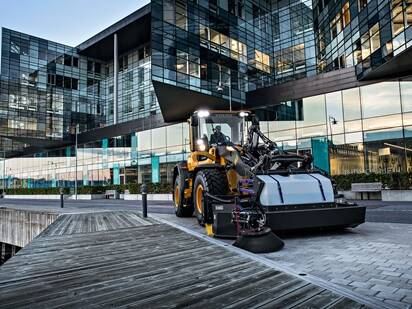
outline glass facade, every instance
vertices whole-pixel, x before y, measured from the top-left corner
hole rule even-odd
[[[186,159],[189,150],[188,141],[188,124],[182,123],[138,132],[126,135],[84,144],[78,146],[77,163],[76,167],[75,147],[71,146],[41,153],[29,157],[8,159],[3,170],[5,174],[5,187],[26,187],[30,188],[63,186],[68,187],[73,187],[76,179],[76,169],[78,186],[152,182],[152,158],[158,158],[160,165],[160,182],[171,182],[171,172],[176,162]]]
[[[357,76],[361,78],[368,72],[393,58],[412,45],[412,0],[372,0],[342,1],[314,0],[314,27],[316,38],[318,69],[319,73],[356,65]]]
[[[313,152],[314,140],[325,137],[328,141],[330,171],[332,175],[351,173],[372,172],[395,172],[412,170],[412,82],[384,82],[306,98],[285,104],[303,104],[302,114],[303,120],[262,122],[261,129],[265,133],[281,147],[286,150],[292,150],[302,153]],[[99,185],[121,183],[152,182],[152,157],[160,158],[160,182],[170,182],[173,167],[176,162],[186,159],[189,150],[188,139],[188,124],[182,123],[138,132],[119,137],[81,145],[78,150],[77,167],[77,175],[78,185]],[[76,177],[75,150],[73,146],[36,155],[29,158],[7,159],[5,169],[7,186],[37,187],[65,185],[73,188]],[[118,168],[119,174],[115,176]]]
[[[100,93],[90,87],[90,80],[95,80],[96,84],[102,80],[101,72],[90,73],[87,69],[88,60],[79,56],[73,48],[6,29],[2,30],[2,43],[0,117],[0,135],[5,136],[14,136],[43,139],[62,139],[70,133],[69,127],[79,123],[81,130],[92,129],[105,123],[104,114],[104,104],[100,99]]]
[[[4,136],[62,140],[72,133],[71,128],[78,124],[81,132],[113,124],[113,82],[114,68],[113,61],[107,62],[86,57],[78,54],[77,49],[3,28],[2,37],[1,89],[0,108],[0,134]],[[119,56],[118,88],[118,122],[123,122],[134,119],[146,117],[159,112],[157,101],[151,82],[151,67],[150,46],[149,42]]]
[[[265,129],[271,139],[275,141],[285,149],[301,152],[312,151],[312,143],[314,138],[327,137],[329,141],[330,171],[332,175],[351,173],[374,172],[382,173],[390,172],[411,171],[411,151],[407,145],[411,145],[411,125],[412,117],[409,106],[411,102],[412,82],[406,81],[399,82],[383,82],[335,92],[302,99],[303,113],[303,120],[268,123]]]
[[[246,92],[290,80],[316,74],[315,39],[313,29],[312,7],[311,0],[300,1],[238,0],[201,1],[181,0],[152,0],[152,43],[153,55],[152,60],[153,80],[166,83],[245,104]]]
[[[116,72],[112,54],[113,42],[108,48],[109,57],[92,57],[77,47],[70,47],[7,29],[2,30],[0,89],[0,147],[3,152],[21,151],[18,157],[2,160],[1,173],[4,185],[8,187],[73,187],[77,179],[78,186],[151,182],[170,182],[172,168],[176,162],[186,159],[188,152],[188,127],[186,123],[170,124],[153,120],[152,116],[160,115],[159,103],[152,82],[158,82],[247,105],[247,94],[252,91],[335,70],[353,66],[359,79],[373,69],[395,57],[411,46],[412,0],[351,0],[338,2],[325,0],[208,0],[153,0],[150,5],[150,38],[124,50],[118,55]],[[410,171],[412,162],[412,81],[388,81],[332,92],[280,102],[259,102],[271,106],[282,121],[262,122],[261,129],[282,148],[302,153],[327,154],[318,160],[332,175],[359,172]],[[82,134],[108,126],[114,131],[130,122],[134,123],[116,137],[92,137],[78,145],[77,154],[73,141],[73,129],[77,124]],[[34,145],[40,148],[29,153],[23,152]],[[57,142],[61,144],[51,147],[47,142]],[[117,100],[117,123],[114,118]],[[115,75],[118,81],[115,88]]]

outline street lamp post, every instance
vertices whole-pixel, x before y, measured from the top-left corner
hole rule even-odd
[[[75,192],[75,200],[77,200],[78,196],[78,185],[77,183],[78,179],[77,175],[78,169],[78,138],[79,124],[76,124],[75,129],[75,184],[74,188]]]
[[[78,171],[78,136],[79,126],[80,125],[76,124],[75,135],[75,149],[76,153],[75,162],[76,175],[75,190],[75,198],[77,201],[78,195],[77,189],[78,173],[77,175]]]
[[[6,154],[5,150],[3,150],[3,173],[2,182],[3,196],[6,188],[5,185],[5,169],[6,171],[5,166],[6,160],[5,156]]]
[[[332,125],[336,125],[338,122],[338,121],[335,117],[329,115],[328,118],[330,133],[330,140],[332,145],[333,143],[333,138],[332,129]]]

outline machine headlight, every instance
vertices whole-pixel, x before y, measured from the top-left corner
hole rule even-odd
[[[199,110],[197,113],[199,118],[205,118],[209,116],[210,114],[208,110]]]
[[[239,113],[239,116],[242,117],[246,117],[250,114],[247,112],[243,112],[243,111]]]
[[[206,146],[203,139],[198,139],[196,142],[197,145],[199,150],[201,151],[205,151],[206,150]]]

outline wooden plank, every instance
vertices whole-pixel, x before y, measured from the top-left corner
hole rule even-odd
[[[275,297],[275,299],[271,300],[264,304],[260,304],[256,306],[252,306],[252,308],[263,308],[261,309],[268,308],[292,308],[298,305],[316,295],[324,291],[325,290],[313,284],[309,284],[296,290],[281,297]]]

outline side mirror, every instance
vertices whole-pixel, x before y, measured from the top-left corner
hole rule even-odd
[[[255,114],[251,120],[252,124],[255,125],[259,125],[259,120],[257,116]]]

